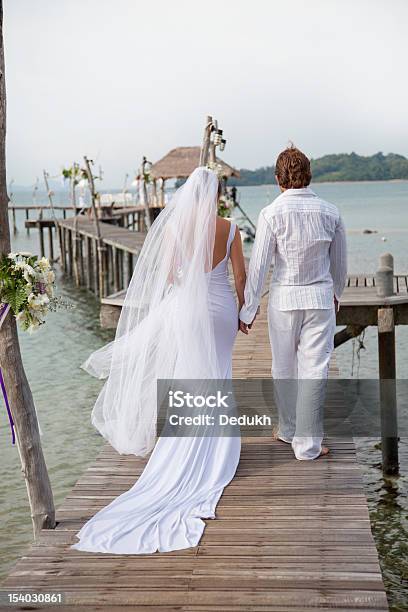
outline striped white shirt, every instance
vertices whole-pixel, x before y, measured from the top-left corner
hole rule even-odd
[[[344,224],[336,207],[318,197],[310,188],[306,187],[301,189],[287,189],[259,214],[255,240],[250,261],[245,292],[245,303],[240,312],[240,319],[246,323],[252,322],[258,308],[265,279],[273,258],[275,260],[271,279],[269,303],[279,310],[325,309],[332,308],[334,295],[339,300],[345,286],[347,271],[346,241]]]

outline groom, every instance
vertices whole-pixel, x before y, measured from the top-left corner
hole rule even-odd
[[[332,353],[338,303],[345,285],[347,270],[345,228],[337,208],[319,197],[309,188],[311,177],[310,160],[299,150],[292,145],[278,156],[275,169],[276,179],[282,193],[260,212],[245,290],[245,302],[240,312],[240,330],[247,334],[255,319],[266,275],[274,257],[274,264],[269,296],[268,319],[272,356],[272,372],[279,415],[278,439],[291,444],[296,458],[301,460],[314,459],[329,451],[322,446],[323,432],[323,405],[330,358]]]

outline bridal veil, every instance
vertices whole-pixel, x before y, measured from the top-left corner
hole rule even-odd
[[[152,225],[138,258],[122,309],[114,341],[93,353],[81,367],[94,376],[107,379],[92,411],[92,423],[119,453],[144,456],[152,449],[156,441],[157,399],[157,379],[216,379],[221,378],[217,361],[214,335],[209,310],[209,282],[212,265],[217,209],[218,178],[213,171],[200,167],[195,170],[162,211]]]

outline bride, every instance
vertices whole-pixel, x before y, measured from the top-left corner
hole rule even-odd
[[[79,542],[72,547],[82,551],[122,554],[138,554],[170,551],[197,546],[205,526],[202,518],[215,518],[215,508],[224,488],[234,476],[240,456],[240,437],[160,437],[156,444],[157,400],[157,379],[194,379],[211,380],[231,378],[232,350],[238,328],[238,309],[228,278],[228,260],[231,259],[239,308],[244,300],[245,271],[240,234],[234,223],[217,216],[217,204],[221,189],[214,171],[201,167],[195,170],[153,223],[140,254],[126,295],[114,341],[92,354],[83,366],[90,374],[107,380],[92,412],[92,423],[119,453],[144,456],[154,449],[142,474],[131,489],[114,500],[86,523],[77,535]]]

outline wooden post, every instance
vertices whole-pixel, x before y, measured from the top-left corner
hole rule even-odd
[[[130,284],[131,279],[133,274],[133,254],[129,252],[127,254],[126,279],[125,280],[126,282],[125,287],[127,290],[127,288]]]
[[[98,269],[99,271],[98,262],[98,241],[95,239],[92,240],[93,244],[93,256],[92,260],[93,264],[93,282],[95,296],[99,294],[99,278]]]
[[[25,210],[25,215],[26,221],[29,220],[29,210],[27,207]],[[26,232],[28,236],[30,233],[30,229],[27,225],[26,228]]]
[[[98,279],[99,297],[106,297],[107,279],[106,252],[106,248],[103,242],[101,234],[100,225],[97,213],[96,205],[97,195],[95,188],[94,181],[90,165],[90,161],[85,155],[84,157],[85,165],[91,196],[92,209],[97,240],[96,239],[98,272]]]
[[[81,283],[85,285],[85,274],[84,253],[84,247],[85,235],[79,242],[79,255],[80,275]]]
[[[141,170],[142,189],[145,211],[145,224],[148,231],[151,226],[151,213],[149,205],[145,176],[145,169],[147,162],[148,164],[146,157],[143,157],[142,161]]]
[[[58,233],[58,227],[59,229],[58,220],[55,211],[54,207],[53,198],[53,194],[49,187],[48,178],[48,174],[45,169],[43,170],[44,182],[46,187],[50,208],[54,223],[56,234]],[[52,239],[53,241],[52,234],[52,228],[49,228],[50,252],[50,261],[54,260],[53,244]],[[60,259],[62,258],[61,241],[60,242]]]
[[[212,167],[215,167],[216,161],[216,145],[214,140],[215,139],[210,137],[210,141],[208,155],[208,160]],[[211,130],[212,132],[217,130],[218,128],[218,124],[217,120],[213,120],[212,124],[212,128]]]
[[[384,265],[380,265],[376,273],[376,292],[379,297],[387,297],[393,295],[393,271],[392,267]]]
[[[60,249],[61,257],[61,263],[63,271],[66,272],[67,265],[66,256],[66,251],[65,244],[66,246],[65,235],[65,230],[66,229],[61,226],[59,226],[58,232]]]
[[[383,473],[387,475],[394,475],[398,473],[399,466],[398,455],[398,434],[396,388],[396,364],[395,331],[394,312],[392,307],[386,307],[378,309],[378,341],[379,363],[380,394]],[[389,253],[385,253],[380,258],[380,266],[376,274],[376,285],[378,296],[387,297],[393,295],[393,256]]]
[[[15,235],[18,233],[16,221],[16,211],[14,206],[12,207],[12,211],[13,229],[13,234]]]
[[[200,159],[199,166],[206,166],[208,162],[209,151],[211,138],[211,134],[213,126],[213,120],[211,116],[207,116],[205,128],[204,133],[203,142],[200,154]]]
[[[152,205],[156,207],[158,206],[157,186],[157,182],[156,179],[153,179],[153,192]]]
[[[112,266],[113,270],[112,283],[113,291],[115,291],[115,283],[118,288],[117,287],[116,291],[119,291],[120,287],[120,249],[115,248],[117,247],[112,247]],[[114,250],[116,250],[116,254],[115,255]]]
[[[73,253],[72,236],[71,229],[68,229],[66,233],[67,241],[68,264],[68,272],[69,276],[72,276],[73,272]]]
[[[161,179],[160,190],[160,206],[163,207],[165,206],[165,179],[163,178]]]
[[[54,252],[53,237],[52,226],[50,227],[48,227],[49,245],[49,256],[50,262],[54,262]]]
[[[397,421],[396,378],[395,330],[394,319],[394,313],[392,308],[382,308],[378,310],[378,338],[379,360],[380,394],[381,418],[382,446],[383,470],[384,474],[389,475],[393,475],[398,474],[399,465],[398,456],[398,425]]]
[[[53,194],[49,187],[48,176],[49,176],[46,170],[44,168],[43,172],[45,187],[46,185],[47,195],[52,215],[53,218],[56,224],[57,225],[59,224],[58,223],[55,212],[53,200]]]
[[[41,221],[42,220],[38,220],[37,225],[37,226],[39,233],[40,249],[40,253],[41,257],[45,257],[45,252],[44,237],[44,233]]]
[[[73,273],[76,286],[79,287],[81,284],[81,267],[79,259],[80,257],[81,248],[80,241],[81,243],[81,238],[78,232],[78,212],[76,206],[75,181],[76,175],[76,170],[78,169],[78,165],[74,161],[72,165],[72,170],[70,180],[71,198],[71,202],[73,209],[74,213],[73,234]]]
[[[87,289],[91,290],[92,286],[92,240],[89,236],[86,239],[86,248],[87,266],[86,281],[87,285]]]
[[[21,462],[21,470],[25,480],[31,512],[34,533],[34,537],[38,536],[41,530],[55,527],[55,511],[51,486],[42,450],[37,418],[31,391],[24,370],[20,350],[15,318],[9,314],[0,329],[0,363],[11,409],[15,428],[18,449]],[[5,141],[6,131],[6,96],[4,62],[3,29],[3,1],[0,0],[0,254],[7,254],[11,251],[8,211],[8,202],[6,176]]]

